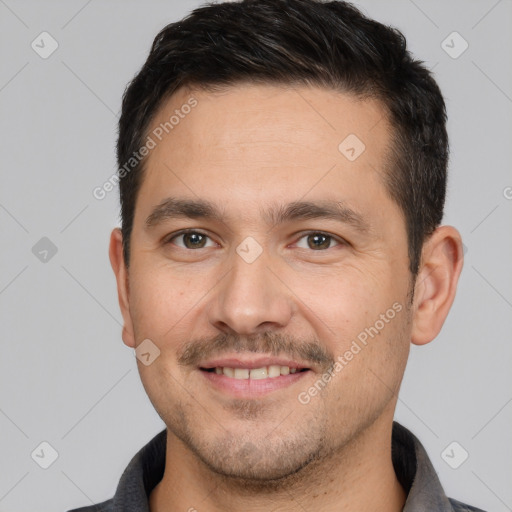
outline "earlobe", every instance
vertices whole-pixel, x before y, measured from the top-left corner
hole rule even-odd
[[[413,308],[413,321],[411,341],[417,345],[422,345],[430,342],[439,334],[453,302],[459,277],[463,266],[463,257],[462,240],[458,231],[451,226],[441,226],[435,230],[423,246],[420,268],[416,281]]]
[[[116,277],[118,294],[118,299],[124,323],[122,334],[123,342],[130,347],[135,348],[135,339],[129,304],[129,285],[128,272],[125,263],[123,253],[122,233],[120,228],[115,228],[112,232],[110,237],[109,252],[109,256],[112,268]]]

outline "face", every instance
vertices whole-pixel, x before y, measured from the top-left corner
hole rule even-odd
[[[156,144],[147,158],[145,175],[137,200],[132,234],[128,289],[129,307],[125,312],[124,343],[135,347],[148,338],[161,354],[148,365],[138,362],[142,382],[154,406],[178,444],[213,471],[227,476],[263,480],[284,477],[345,448],[369,425],[391,421],[407,357],[411,331],[408,295],[411,283],[404,218],[398,206],[390,199],[384,184],[386,155],[391,131],[380,103],[318,88],[239,85],[217,92],[180,90],[161,108],[149,132]],[[160,128],[175,114],[171,129]]]

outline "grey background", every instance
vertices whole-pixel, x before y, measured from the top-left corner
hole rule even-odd
[[[1,340],[0,375],[0,512],[17,512],[65,510],[111,498],[123,470],[133,455],[164,426],[148,399],[139,380],[134,354],[121,340],[121,321],[114,278],[107,254],[109,231],[118,224],[118,188],[100,202],[91,193],[116,171],[114,152],[117,116],[124,87],[144,62],[156,32],[201,4],[197,1],[39,1],[0,0],[0,129],[2,145],[0,199],[0,310]],[[512,200],[511,145],[512,138],[511,1],[358,1],[367,14],[403,30],[412,51],[434,70],[447,101],[452,152],[446,222],[459,228],[468,252],[454,307],[438,339],[425,347],[413,347],[395,416],[422,440],[449,495],[491,511],[512,510],[512,388],[511,384],[512,340]],[[43,30],[49,32],[60,46],[48,59],[42,59],[30,45]],[[45,440],[58,452],[58,459],[47,469],[42,469],[30,455]],[[470,456],[457,470],[450,467],[440,453],[455,440]],[[455,30],[470,44],[467,50],[455,60],[440,45]],[[43,263],[32,251],[41,237],[48,237],[58,250]],[[453,51],[461,48],[460,41],[447,40]],[[460,447],[451,459],[461,457]]]

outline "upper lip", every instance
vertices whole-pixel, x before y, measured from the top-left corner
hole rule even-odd
[[[269,356],[257,357],[242,356],[238,355],[233,357],[226,357],[207,360],[200,363],[198,367],[208,369],[217,367],[240,368],[255,369],[273,365],[286,366],[297,369],[311,368],[310,365],[300,363],[300,362],[282,357]]]

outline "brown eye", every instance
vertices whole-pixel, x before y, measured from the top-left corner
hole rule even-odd
[[[318,232],[306,234],[299,240],[306,239],[306,245],[301,245],[299,241],[296,246],[303,248],[315,250],[315,251],[329,249],[332,245],[332,241],[339,245],[340,243],[339,241],[335,240],[333,236],[324,233]]]
[[[184,232],[173,237],[169,239],[167,243],[173,243],[179,247],[187,249],[198,249],[206,247],[207,242],[209,238],[208,236],[202,233],[194,231]],[[181,240],[181,244],[177,242]]]
[[[198,233],[188,233],[183,235],[183,239],[184,243],[187,248],[200,248],[204,247],[206,241],[206,237]]]

